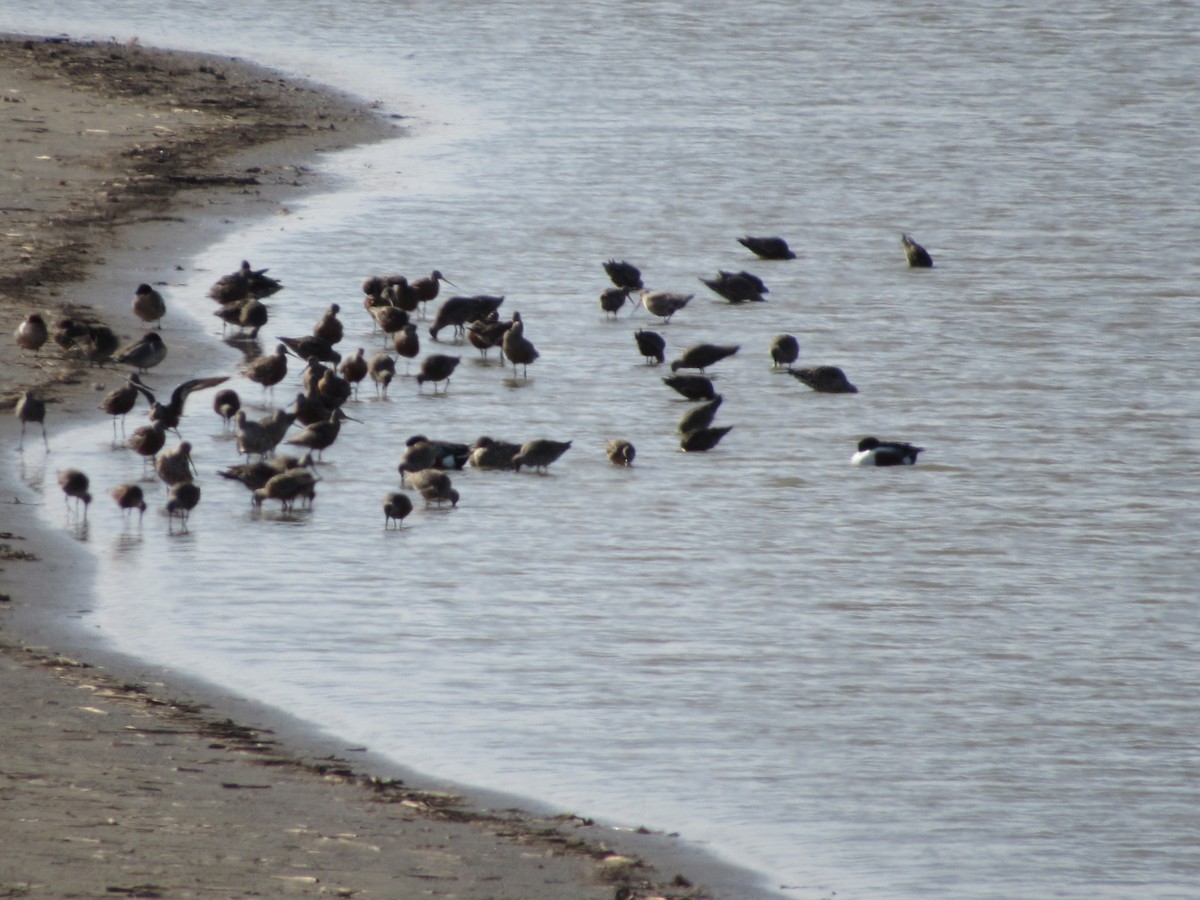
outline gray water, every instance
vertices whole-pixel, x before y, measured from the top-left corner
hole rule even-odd
[[[170,537],[161,511],[126,531],[116,509],[96,502],[87,539],[101,565],[93,627],[123,649],[194,672],[281,707],[430,774],[522,794],[588,815],[674,831],[754,870],[787,897],[1193,896],[1200,891],[1197,418],[1198,19],[1193,4],[888,4],[552,3],[214,2],[163,5],[73,0],[59,10],[8,12],[8,27],[237,54],[346,88],[410,118],[406,138],[329,159],[343,186],[199,251],[166,294],[212,333],[215,369],[235,375],[240,356],[220,342],[206,288],[245,256],[288,285],[272,302],[271,335],[305,333],[334,300],[349,327],[342,349],[382,346],[357,302],[363,275],[440,269],[466,293],[503,293],[542,354],[525,381],[462,345],[463,362],[445,395],[400,378],[385,402],[367,388],[327,460],[312,513],[253,512],[241,487],[213,476],[237,454],[200,394],[182,428],[195,446],[204,498],[187,535]],[[379,507],[409,434],[451,439],[556,437],[575,445],[546,475],[464,471],[458,509],[417,509],[401,532],[385,531]],[[710,454],[680,454],[674,427],[687,406],[642,362],[630,335],[639,326],[665,334],[669,359],[695,341],[738,342],[741,353],[714,369],[732,433]],[[691,306],[662,328],[644,310],[605,322],[597,302],[608,257],[637,262],[650,287],[696,293]],[[840,364],[862,392],[820,396],[770,367],[766,346],[781,331],[800,337],[803,364]],[[141,461],[111,447],[108,423],[72,437],[72,460],[103,486],[139,477]],[[927,447],[915,469],[866,471],[847,465],[856,440],[869,433]],[[720,268],[753,270],[770,285],[769,303],[729,307],[697,281]],[[785,235],[800,258],[760,263],[735,243],[742,233]],[[897,238],[910,231],[934,253],[934,270],[908,270]],[[604,441],[620,435],[638,447],[636,467],[621,471],[604,460]],[[235,377],[241,395],[267,407],[257,386]]]

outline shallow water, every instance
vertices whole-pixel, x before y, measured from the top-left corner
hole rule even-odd
[[[350,3],[199,4],[147,12],[137,4],[80,0],[62,14],[22,12],[10,27],[239,54],[344,87],[412,117],[408,138],[331,159],[345,184],[187,259],[167,297],[213,332],[214,370],[235,374],[239,358],[209,321],[208,285],[246,256],[288,285],[272,302],[271,335],[305,333],[332,300],[343,304],[347,348],[382,346],[357,302],[363,275],[440,269],[466,293],[503,293],[542,355],[524,380],[462,346],[463,363],[444,395],[401,378],[384,401],[366,387],[326,464],[313,512],[252,511],[242,488],[213,476],[237,456],[203,394],[192,399],[182,431],[195,446],[204,496],[187,535],[171,537],[157,508],[139,530],[97,501],[86,538],[102,565],[93,625],[118,645],[278,705],[427,773],[528,795],[586,814],[680,832],[761,873],[788,897],[1185,896],[1200,884],[1197,564],[1197,313],[1194,11],[1179,3],[1126,13],[1017,3],[971,10],[858,2],[806,11],[780,2],[743,11],[720,4]],[[395,487],[403,440],[417,432],[447,439],[554,437],[575,443],[546,476],[468,471],[455,476],[460,508],[416,511],[401,532],[384,531],[379,501]],[[740,343],[741,353],[715,368],[730,436],[710,454],[679,454],[674,423],[686,409],[632,345],[637,326],[661,331],[671,357],[698,340]],[[637,262],[650,286],[697,293],[690,307],[662,328],[644,311],[605,322],[596,302],[610,256]],[[800,337],[803,362],[841,364],[862,393],[819,396],[769,366],[768,341],[784,330]],[[112,445],[107,422],[73,437],[72,461],[103,486],[138,477],[141,463]],[[846,464],[857,439],[870,432],[927,447],[915,469],[859,471]],[[731,308],[696,281],[720,268],[754,270],[770,285],[769,303]],[[788,263],[757,262],[734,241],[743,233],[785,234],[800,256]],[[934,253],[933,271],[907,270],[897,237],[909,230]],[[611,467],[602,446],[621,435],[639,448],[633,470]],[[237,378],[242,396],[265,406],[260,389]]]

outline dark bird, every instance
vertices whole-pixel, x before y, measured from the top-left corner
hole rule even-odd
[[[445,278],[440,271],[435,270],[428,276],[420,278],[410,283],[409,287],[419,304],[426,304],[437,298],[439,294],[441,281],[454,286],[452,282]]]
[[[329,406],[333,407],[342,405],[349,401],[354,391],[354,386],[346,379],[339,376],[333,368],[326,368],[316,385],[317,391]],[[394,372],[394,362],[392,366]]]
[[[176,515],[181,519],[181,530],[186,532],[191,512],[198,505],[201,495],[201,489],[193,482],[187,481],[178,483],[172,486],[169,492],[166,507],[169,517],[169,531],[173,531],[173,525]]]
[[[44,318],[39,313],[31,313],[18,326],[13,334],[17,344],[21,349],[30,351],[36,354],[49,339],[50,335]]]
[[[307,467],[302,466],[288,469],[269,478],[262,487],[254,490],[252,500],[259,508],[266,499],[280,500],[282,509],[286,511],[294,508],[296,500],[300,500],[310,508],[315,497],[315,485],[318,479]]]
[[[630,290],[614,287],[610,287],[601,292],[599,299],[600,307],[606,315],[610,315],[615,318],[628,299]]]
[[[380,352],[373,355],[368,364],[368,373],[376,386],[377,394],[381,389],[383,397],[387,397],[388,388],[395,375],[395,360],[385,352]]]
[[[537,471],[545,472],[550,465],[561,457],[572,445],[571,441],[562,442],[546,439],[536,439],[525,443],[513,460],[514,469],[519,472],[522,466],[530,467]]]
[[[369,365],[365,357],[365,349],[360,347],[340,364],[341,376],[354,386],[354,392],[357,397],[358,385],[367,377],[369,370]]]
[[[439,308],[429,332],[434,341],[438,339],[438,333],[446,327],[452,327],[456,335],[466,332],[466,323],[485,319],[492,312],[498,309],[504,300],[503,296],[478,295],[469,297],[452,297],[443,302]]]
[[[76,344],[88,337],[89,329],[86,324],[65,317],[58,320],[51,335],[53,339],[63,351],[70,351],[75,348]]]
[[[912,465],[916,463],[918,454],[925,449],[908,443],[881,441],[874,437],[865,437],[857,444],[857,452],[852,455],[851,460],[852,465],[885,466]]]
[[[524,336],[524,326],[519,313],[514,311],[510,328],[504,335],[502,342],[502,348],[504,355],[513,365],[515,371],[517,365],[522,366],[523,376],[527,378],[527,365],[537,360],[539,356],[537,349],[531,341]]]
[[[701,372],[720,361],[737,353],[740,347],[736,345],[720,345],[705,343],[701,343],[686,348],[679,359],[675,360],[670,364],[673,372],[681,368],[699,369]]]
[[[323,450],[329,447],[338,439],[342,420],[359,421],[350,417],[340,408],[336,408],[326,420],[309,425],[303,431],[285,441],[291,445],[300,446],[317,451],[318,460],[322,459]]]
[[[263,460],[234,465],[218,471],[218,475],[229,480],[237,481],[252,492],[264,487],[270,479],[291,469],[312,466],[311,452],[302,459],[287,455],[276,456],[269,461]]]
[[[609,461],[615,465],[627,467],[632,466],[636,453],[634,445],[626,439],[612,439],[606,443],[606,454]]]
[[[665,353],[666,341],[659,333],[645,330],[639,330],[634,333],[635,341],[639,350],[649,364],[657,365],[663,363],[665,359]]]
[[[283,380],[287,373],[287,347],[281,342],[272,354],[261,356],[247,364],[243,369],[243,374],[250,380],[263,386],[264,390],[270,389],[273,397],[273,387]]]
[[[757,237],[748,236],[738,238],[738,242],[762,259],[779,260],[793,259],[796,255],[789,247],[786,241],[781,237],[772,236],[766,237]]]
[[[27,390],[23,392],[16,405],[15,414],[21,423],[21,434],[18,446],[18,451],[23,450],[23,442],[27,423],[36,423],[40,425],[43,433],[44,446],[48,450],[48,441],[45,426],[45,403],[34,396],[32,392]]]
[[[153,460],[165,444],[166,436],[166,430],[161,423],[155,423],[150,425],[138,427],[129,437],[126,443],[127,447],[143,457],[144,462]]]
[[[744,271],[736,273],[720,270],[716,279],[699,278],[703,283],[716,293],[731,303],[754,302],[760,302],[764,300],[763,294],[769,293],[764,283],[756,276]]]
[[[468,461],[472,448],[463,443],[437,440],[431,440],[422,434],[410,436],[406,442],[405,456],[399,467],[402,478],[406,472],[430,468],[461,470]]]
[[[335,365],[341,361],[341,356],[329,342],[312,335],[307,335],[297,338],[281,337],[277,339],[289,348],[296,356],[307,361],[314,358],[321,362],[330,363]]]
[[[788,373],[815,391],[829,393],[857,393],[858,389],[850,383],[842,369],[835,366],[824,365],[815,367],[797,369],[789,368]]]
[[[340,307],[338,303],[333,303],[327,309],[313,329],[313,335],[326,341],[331,345],[335,345],[343,339],[344,333],[344,327],[339,318]]]
[[[283,287],[280,282],[265,275],[268,269],[253,270],[247,260],[243,260],[239,269],[235,272],[221,277],[209,290],[209,297],[223,304],[237,302],[250,297],[261,299],[271,296]]]
[[[722,427],[709,427],[692,430],[682,435],[680,447],[683,452],[701,452],[709,450],[716,446],[726,434],[730,432],[733,426],[724,426]]]
[[[698,374],[680,374],[664,377],[663,382],[689,400],[710,400],[715,398],[716,394],[712,381],[706,376]]]
[[[909,267],[920,268],[928,268],[933,266],[932,257],[924,247],[919,244],[908,234],[902,234],[901,240]]]
[[[711,400],[692,408],[681,417],[677,426],[679,433],[684,434],[696,430],[710,427],[723,400],[722,395],[718,395]]]
[[[408,474],[409,483],[419,492],[426,502],[426,506],[434,503],[439,506],[444,502],[449,502],[455,507],[460,498],[459,493],[452,486],[451,479],[444,471],[433,469],[426,469]]]
[[[504,335],[512,326],[512,320],[500,320],[498,311],[492,311],[483,319],[471,321],[466,327],[466,336],[469,343],[480,351],[481,356],[487,360],[490,348],[502,345]]]
[[[449,380],[462,357],[439,354],[433,354],[424,358],[421,363],[420,372],[416,377],[419,387],[427,381],[434,383],[434,392],[437,393],[437,382],[446,381],[445,389],[448,389]]]
[[[402,522],[413,510],[412,500],[405,494],[401,492],[391,492],[384,497],[383,508],[385,516],[385,530],[394,520],[397,528],[402,527]]]
[[[653,315],[661,317],[668,324],[672,316],[687,305],[692,300],[694,295],[669,292],[665,291],[651,291],[641,290],[640,299],[643,306]]]
[[[229,388],[220,390],[214,395],[213,408],[216,413],[221,416],[226,430],[230,428],[234,418],[241,407],[240,398],[235,390]]]
[[[770,346],[770,354],[773,361],[773,366],[777,367],[781,365],[789,366],[798,359],[800,348],[797,338],[790,334],[780,334],[775,337]]]
[[[109,326],[101,324],[93,324],[86,327],[85,333],[81,337],[77,338],[72,346],[72,352],[81,356],[93,365],[101,365],[113,358],[120,348],[120,340]],[[161,338],[155,335],[161,347],[162,356],[165,356],[166,350],[165,345],[161,343]]]
[[[192,481],[195,470],[195,465],[191,458],[192,445],[188,441],[184,441],[171,450],[159,454],[155,462],[155,469],[160,478],[166,485],[173,486],[183,482]]]
[[[420,341],[418,331],[414,324],[410,323],[393,336],[393,348],[398,355],[406,360],[406,374],[408,361],[416,358],[420,351]]]
[[[514,459],[521,449],[521,445],[503,441],[496,440],[486,436],[482,436],[475,441],[469,456],[469,462],[474,467],[484,469],[512,469],[514,465]]]
[[[113,356],[113,361],[119,364],[124,364],[136,367],[142,373],[162,362],[167,354],[167,348],[161,337],[155,332],[151,331],[146,333],[143,338],[117,351]]]
[[[269,313],[267,307],[256,298],[251,297],[237,304],[237,320],[235,324],[244,331],[249,331],[251,340],[257,339],[259,331],[269,322]]]
[[[392,275],[385,278],[386,285],[382,299],[388,304],[409,313],[413,313],[418,309],[420,302],[419,296],[404,276]]]
[[[58,482],[64,493],[64,499],[69,504],[72,497],[76,502],[76,511],[78,511],[79,505],[83,504],[83,519],[87,519],[87,510],[92,498],[89,492],[89,479],[82,471],[70,468],[58,472]]]
[[[372,306],[370,311],[377,327],[383,332],[385,345],[393,335],[402,330],[409,322],[409,313],[397,306]]]
[[[142,390],[145,386],[141,382],[139,377],[136,373],[128,376],[124,384],[106,394],[102,399],[98,408],[113,417],[113,433],[115,442],[117,421],[120,419],[122,430],[124,434],[125,417],[135,407],[138,396],[142,394]],[[145,394],[149,402],[153,402],[153,394],[147,390]]]
[[[146,323],[155,323],[157,327],[161,328],[161,321],[166,312],[166,305],[163,296],[149,284],[143,283],[137,286],[132,302],[132,309],[137,318]]]
[[[177,430],[183,413],[185,403],[190,394],[222,384],[228,380],[228,376],[211,376],[187,381],[175,388],[168,403],[162,403],[155,400],[153,393],[139,383],[138,387],[150,402],[149,419],[153,422],[161,422],[167,430]]]
[[[611,259],[602,264],[607,275],[616,287],[629,292],[642,289],[643,285],[640,270],[632,264],[625,261],[618,261]]]
[[[140,485],[133,483],[120,484],[111,490],[110,494],[114,499],[120,509],[124,511],[127,517],[131,516],[131,511],[136,508],[139,512],[139,526],[147,506],[144,497],[144,492]]]

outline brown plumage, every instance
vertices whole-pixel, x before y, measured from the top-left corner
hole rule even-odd
[[[261,506],[264,501],[270,499],[280,501],[284,511],[294,509],[296,500],[300,500],[310,508],[315,498],[315,486],[317,478],[306,466],[286,470],[269,478],[262,487],[254,490],[252,498],[256,506]]]
[[[502,347],[504,355],[513,365],[515,371],[517,365],[522,365],[522,375],[527,378],[527,365],[537,360],[539,354],[532,342],[524,336],[524,326],[519,313],[514,311],[511,325],[502,340]]]
[[[19,324],[14,333],[14,337],[18,346],[22,349],[30,351],[36,354],[49,339],[49,331],[43,317],[37,313],[31,313]]]
[[[365,358],[365,349],[360,347],[340,364],[340,370],[343,378],[353,385],[355,396],[357,396],[358,386],[366,377],[369,369],[367,360]]]
[[[606,454],[609,461],[615,465],[627,467],[631,466],[637,453],[632,443],[624,439],[612,439],[606,443]]]
[[[514,465],[514,459],[521,449],[521,445],[503,441],[496,440],[486,436],[480,436],[476,441],[469,455],[469,462],[474,467],[484,469],[512,469]]]
[[[925,248],[918,243],[908,234],[902,234],[901,241],[909,267],[928,268],[933,266],[933,261],[931,256]]]
[[[456,336],[466,331],[466,323],[485,319],[492,312],[496,311],[503,302],[504,296],[477,295],[469,297],[456,296],[445,300],[439,308],[429,332],[433,339],[437,341],[439,332],[446,327],[452,327]]]
[[[450,477],[443,471],[435,469],[425,469],[420,471],[409,473],[408,480],[414,489],[418,491],[425,500],[427,506],[432,503],[440,506],[443,502],[448,502],[455,506],[460,498],[459,493],[453,487]]]
[[[459,362],[462,357],[440,354],[434,354],[423,358],[420,373],[416,376],[419,387],[427,381],[434,383],[434,392],[437,393],[437,382],[446,381],[445,389],[448,389],[449,381]]]
[[[815,367],[796,369],[788,369],[788,373],[815,391],[830,393],[857,393],[858,389],[850,383],[843,370],[838,367],[825,365]]]
[[[72,497],[76,502],[75,506],[77,513],[81,503],[83,507],[83,519],[87,519],[87,510],[92,498],[89,492],[89,479],[82,471],[70,468],[58,472],[58,483],[64,494],[65,501],[69,504]]]
[[[155,323],[156,327],[161,327],[161,321],[166,312],[166,305],[163,296],[149,284],[143,283],[137,286],[132,302],[132,309],[137,318],[146,324]]]
[[[139,376],[135,374],[130,374],[123,385],[107,393],[102,399],[98,408],[113,417],[113,432],[115,441],[117,420],[120,419],[122,431],[124,435],[125,417],[135,407],[138,396],[143,392],[138,388],[142,387]],[[148,400],[153,401],[153,395],[147,392]]]
[[[638,349],[646,359],[647,363],[655,365],[663,363],[665,359],[666,340],[656,332],[644,330],[638,330],[634,335]]]
[[[692,408],[681,417],[676,428],[682,434],[699,429],[710,427],[723,401],[722,395],[718,395],[711,400]]]
[[[288,367],[287,358],[287,348],[284,344],[280,343],[272,354],[261,356],[247,364],[243,369],[243,374],[250,380],[263,386],[264,390],[270,389],[273,397],[273,388],[286,377]]]
[[[413,510],[412,500],[405,494],[401,492],[391,492],[386,495],[383,502],[383,509],[385,516],[385,529],[389,527],[394,520],[398,529],[402,527],[402,522]]]
[[[173,531],[174,518],[179,515],[182,525],[181,530],[186,532],[191,512],[198,505],[201,495],[201,490],[194,482],[188,481],[173,485],[169,492],[166,506],[169,516],[169,531]]]
[[[561,442],[547,439],[535,439],[522,445],[520,452],[513,459],[514,468],[519,472],[523,466],[532,468],[536,471],[545,472],[550,464],[558,460],[572,445],[572,441]]]
[[[139,513],[139,525],[147,507],[144,497],[144,492],[140,485],[133,483],[120,484],[111,490],[110,494],[114,499],[120,509],[129,517],[133,509],[137,509]]]
[[[342,340],[344,333],[344,327],[339,318],[340,306],[336,303],[332,303],[314,327],[313,334],[326,341],[331,345],[335,345]]]
[[[153,460],[165,444],[166,436],[166,430],[161,423],[156,423],[138,428],[127,438],[126,446],[147,460]]]
[[[225,429],[230,429],[234,417],[241,408],[240,398],[236,391],[230,388],[219,390],[214,396],[213,405],[214,411],[222,417]]]
[[[673,372],[681,368],[699,369],[702,373],[707,368],[728,357],[737,353],[740,348],[736,345],[720,345],[705,343],[700,343],[689,347],[684,350],[680,358],[671,363],[671,368]]]
[[[40,425],[43,433],[44,446],[48,451],[48,441],[45,426],[45,406],[44,402],[36,398],[31,391],[24,391],[18,401],[14,411],[21,424],[21,434],[18,446],[18,451],[23,450],[23,442],[27,423],[36,423]]]
[[[673,315],[683,308],[692,300],[694,295],[688,295],[663,291],[650,291],[642,290],[640,294],[641,303],[651,314],[663,318],[664,322],[668,323]]]
[[[711,400],[717,395],[712,381],[706,376],[698,374],[685,374],[667,376],[662,379],[664,383],[689,400]]]
[[[773,366],[777,367],[781,365],[789,366],[798,359],[800,348],[797,338],[790,334],[780,334],[775,337],[770,346],[770,354],[773,361]]]
[[[415,324],[409,323],[400,331],[393,336],[393,348],[398,355],[406,360],[406,373],[407,371],[407,363],[418,356],[420,351],[420,338]]]
[[[381,390],[383,397],[387,397],[388,388],[395,375],[395,360],[385,352],[380,352],[373,355],[368,364],[368,372],[376,386],[377,392]]]
[[[161,480],[166,484],[171,486],[193,480],[194,465],[191,459],[191,453],[192,445],[186,440],[173,449],[159,454],[155,462],[155,469]]]
[[[701,452],[709,450],[716,446],[726,434],[730,432],[733,426],[725,426],[723,427],[709,427],[693,430],[684,434],[681,439],[681,450],[685,452]]]

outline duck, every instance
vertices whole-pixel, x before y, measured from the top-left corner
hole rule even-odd
[[[788,368],[788,373],[815,391],[827,393],[858,393],[857,387],[850,382],[842,369],[836,366],[823,365],[821,366],[797,369]]]
[[[472,449],[465,444],[445,441],[433,441],[422,435],[414,435],[407,440],[405,453],[398,467],[402,484],[406,476],[414,472],[430,469],[448,469],[461,470],[468,460]]]
[[[671,368],[674,372],[681,368],[699,369],[701,373],[707,368],[737,353],[740,345],[719,345],[707,343],[701,343],[689,347],[684,350],[680,358],[671,363]]]
[[[156,327],[161,328],[161,321],[166,312],[166,305],[162,294],[146,283],[137,285],[132,302],[132,309],[137,318],[148,324],[155,323]]]
[[[773,363],[773,367],[790,366],[799,358],[800,347],[798,339],[793,335],[785,333],[777,335],[772,341],[769,350]]]
[[[636,450],[633,444],[625,439],[611,439],[606,444],[606,456],[612,464],[624,467],[632,467],[636,455]]]
[[[761,237],[745,236],[736,240],[759,258],[773,260],[786,260],[796,258],[796,254],[792,251],[784,238],[776,236],[765,236]]]
[[[137,509],[139,513],[139,526],[144,515],[147,505],[144,498],[144,492],[140,485],[133,483],[125,483],[115,487],[109,492],[119,507],[127,517],[131,517],[132,510]]]
[[[908,233],[901,235],[901,241],[909,267],[918,268],[928,268],[933,267],[933,259],[927,250],[913,239]]]
[[[481,436],[475,442],[469,454],[469,462],[472,467],[484,469],[514,469],[514,459],[521,449],[521,445],[509,442],[494,439],[487,436]]]
[[[158,332],[151,331],[145,333],[141,339],[118,350],[113,356],[113,361],[120,364],[132,365],[143,373],[159,364],[166,358],[167,348]]]
[[[871,435],[858,441],[857,450],[851,457],[851,464],[857,466],[886,466],[915,465],[918,454],[925,449],[908,443],[889,441],[881,441]]]

